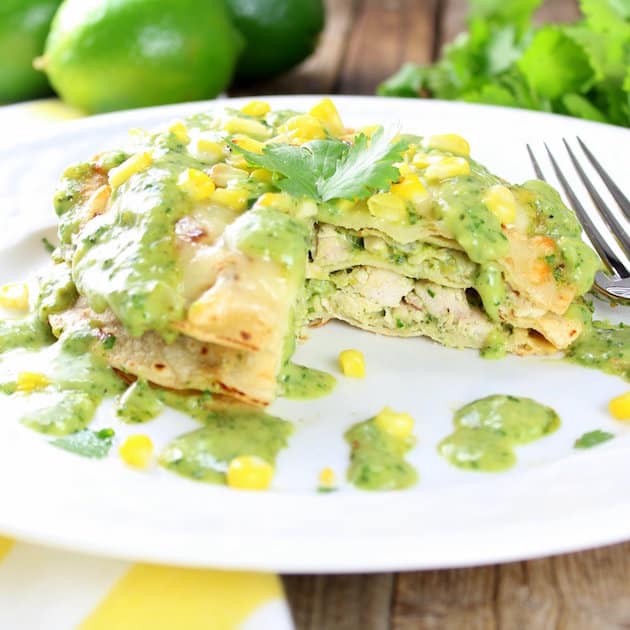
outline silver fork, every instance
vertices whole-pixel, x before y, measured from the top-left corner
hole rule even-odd
[[[627,227],[623,226],[602,198],[582,167],[567,141],[563,138],[563,143],[576,170],[591,198],[594,206],[607,228],[606,232],[599,230],[593,222],[589,214],[571,187],[546,143],[544,145],[556,175],[562,186],[583,228],[603,263],[608,273],[597,272],[594,286],[609,299],[630,304],[630,270],[619,258],[611,244],[615,241],[625,256],[630,258],[630,236]],[[610,192],[626,219],[630,221],[630,201],[610,177],[582,140],[578,136],[577,140],[582,150]],[[526,144],[527,150],[537,177],[542,180],[546,180],[529,144]]]

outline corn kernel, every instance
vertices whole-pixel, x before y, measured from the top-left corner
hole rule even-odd
[[[486,190],[483,196],[483,201],[488,210],[496,216],[502,224],[507,225],[512,224],[516,220],[517,212],[515,197],[508,187],[501,185],[494,185]]]
[[[26,392],[45,388],[50,384],[50,380],[43,374],[34,372],[21,372],[17,374],[16,387],[17,391]]]
[[[234,488],[252,490],[266,490],[270,485],[275,471],[273,466],[262,458],[255,456],[242,455],[231,460],[228,467],[226,476],[228,485]]]
[[[264,144],[247,136],[241,134],[237,134],[232,137],[232,142],[241,148],[247,151],[259,154],[263,153]]]
[[[178,187],[195,201],[200,201],[209,199],[216,188],[212,179],[204,172],[200,170],[192,168],[188,168],[179,175],[178,182]]]
[[[24,310],[28,308],[29,304],[29,296],[28,285],[25,283],[10,282],[0,287],[0,306],[10,309],[19,310]]]
[[[433,135],[428,140],[428,147],[459,154],[465,156],[469,156],[470,152],[470,145],[464,138],[456,134],[444,134],[440,135]]]
[[[225,156],[225,148],[224,144],[216,140],[217,137],[200,134],[192,143],[191,148],[192,152],[201,159],[205,160],[216,161],[222,160]]]
[[[216,203],[239,212],[246,210],[248,205],[248,191],[242,188],[235,188],[231,189],[225,188],[218,188],[211,194],[211,199]]]
[[[397,412],[386,406],[375,416],[374,421],[378,428],[387,433],[395,437],[404,439],[408,437],[412,434],[414,427],[414,419],[409,413],[401,412]]]
[[[241,108],[241,112],[247,115],[255,117],[260,117],[264,116],[272,110],[268,102],[257,100],[251,101]]]
[[[132,156],[118,166],[110,170],[108,175],[110,185],[114,188],[118,187],[128,180],[131,176],[146,169],[152,164],[153,160],[151,154],[147,152],[143,152]]]
[[[430,194],[425,187],[417,175],[413,174],[408,174],[402,181],[391,186],[391,193],[405,200],[419,205],[423,203],[429,198]]]
[[[343,351],[339,355],[339,363],[342,373],[346,376],[356,378],[364,378],[366,373],[364,356],[361,351],[354,349],[348,349]]]
[[[369,211],[373,216],[391,221],[402,221],[406,219],[408,215],[405,202],[402,198],[389,192],[387,193],[378,193],[370,197],[367,202]]]
[[[235,134],[243,134],[254,137],[257,139],[267,139],[271,137],[272,131],[269,127],[259,121],[246,118],[230,118],[224,122],[223,127],[228,133]]]
[[[320,120],[310,115],[297,115],[290,118],[282,125],[278,128],[280,133],[288,133],[294,139],[299,138],[301,143],[317,139],[322,139],[326,137],[326,133]]]
[[[425,171],[425,177],[430,181],[438,181],[458,176],[467,175],[471,172],[469,163],[465,158],[459,157],[442,157],[440,160],[429,164]]]
[[[189,142],[190,138],[189,139],[188,131],[185,125],[182,121],[175,121],[168,127],[168,131],[174,135],[178,141],[185,144]]]
[[[286,193],[274,193],[268,192],[261,195],[256,202],[255,206],[270,207],[278,209],[284,212],[288,212],[294,208],[294,202],[292,197]]]
[[[341,135],[344,131],[344,126],[337,109],[333,102],[328,98],[324,98],[310,110],[309,114],[320,121],[331,135]]]
[[[613,417],[619,420],[630,420],[630,391],[629,391],[621,395],[612,399],[609,403],[608,407],[610,412]]]
[[[272,183],[273,179],[273,175],[272,172],[265,169],[262,168],[258,169],[254,169],[251,173],[251,177],[256,180],[260,182],[267,183]]]
[[[120,456],[127,465],[136,468],[146,468],[151,462],[154,448],[151,440],[147,435],[137,434],[126,438],[119,448],[119,452]]]
[[[320,486],[327,488],[334,486],[336,479],[335,472],[329,467],[325,467],[320,473],[318,478]]]
[[[230,184],[244,182],[248,179],[249,175],[246,170],[236,168],[230,165],[224,163],[220,163],[215,165],[209,170],[209,175],[218,187],[226,187]]]

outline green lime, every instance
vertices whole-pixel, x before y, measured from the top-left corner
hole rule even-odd
[[[318,37],[324,26],[325,12],[322,0],[228,0],[227,4],[231,12],[235,25],[245,38],[246,46],[238,61],[236,75],[239,80],[252,80],[271,76],[286,70],[300,62],[313,52],[316,46]]]
[[[232,25],[224,0],[64,0],[53,21],[46,45],[43,64],[53,86],[66,102],[90,112],[100,112],[215,97],[229,84],[243,40]]]
[[[42,53],[51,20],[61,0],[0,0],[0,103],[4,103],[38,97],[50,93],[50,87],[45,76],[32,67],[33,59]]]

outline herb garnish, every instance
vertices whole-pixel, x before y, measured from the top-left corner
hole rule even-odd
[[[614,438],[614,434],[604,431],[598,429],[585,433],[575,441],[574,448],[581,449],[590,448]]]
[[[398,132],[394,129],[385,132],[380,126],[368,141],[367,135],[359,134],[352,145],[337,139],[314,140],[300,147],[279,143],[266,145],[262,154],[253,153],[231,144],[233,150],[242,153],[250,165],[267,169],[275,174],[278,188],[295,196],[308,197],[320,202],[325,202],[334,199],[355,199],[366,198],[375,190],[388,189],[391,183],[399,178],[399,171],[393,164],[400,161],[402,152],[408,148],[408,141],[404,139],[394,140]]]

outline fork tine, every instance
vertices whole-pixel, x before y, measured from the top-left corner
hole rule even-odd
[[[622,210],[626,218],[630,219],[630,201],[623,193],[607,173],[579,136],[577,140],[585,154],[602,179]]]
[[[592,244],[602,260],[609,269],[614,271],[619,277],[625,277],[627,273],[624,266],[619,260],[607,243],[601,236],[587,213],[570,186],[567,180],[561,171],[546,142],[544,145],[554,170],[582,225]]]
[[[612,233],[617,239],[623,250],[626,255],[630,249],[630,240],[625,229],[623,228],[600,195],[584,171],[574,154],[567,141],[563,137],[563,142],[574,166],[590,195],[602,218]]]
[[[529,144],[525,144],[532,164],[536,175],[538,179],[546,182],[546,180],[539,165],[538,161],[537,161]]]

